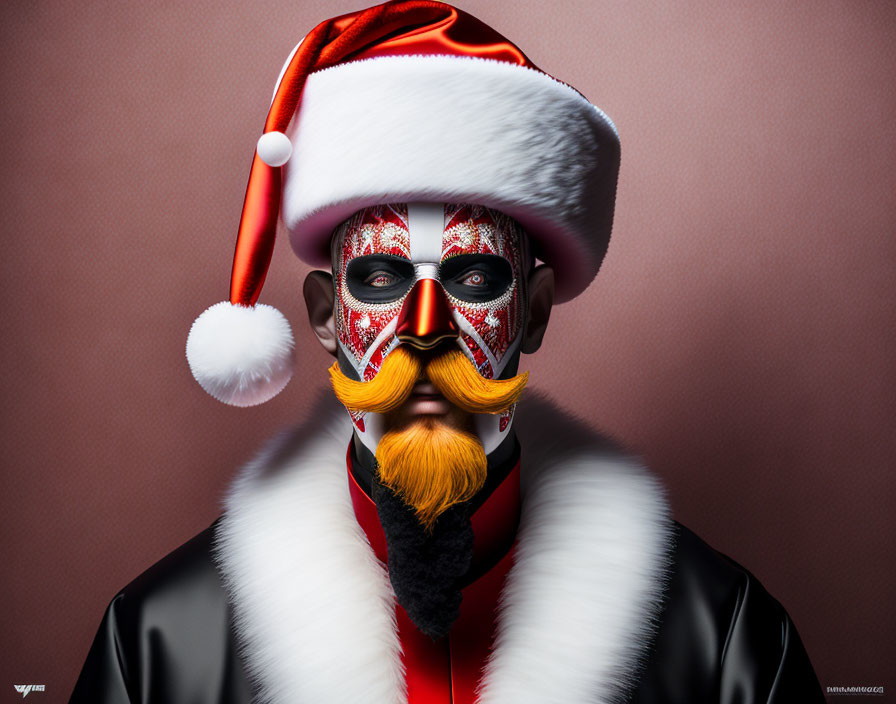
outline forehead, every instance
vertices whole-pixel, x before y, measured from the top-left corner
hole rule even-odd
[[[334,264],[339,267],[352,258],[372,254],[388,254],[415,261],[440,261],[453,255],[477,253],[499,255],[513,262],[519,261],[520,249],[525,245],[522,228],[511,218],[498,211],[477,205],[463,204],[384,204],[366,208],[353,215],[337,229],[334,238]]]

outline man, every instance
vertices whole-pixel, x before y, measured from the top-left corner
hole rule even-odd
[[[786,612],[746,570],[715,552],[670,518],[661,487],[639,464],[543,399],[520,400],[528,375],[518,373],[519,355],[538,350],[554,303],[582,292],[596,273],[609,241],[619,160],[619,141],[611,121],[572,88],[538,71],[518,48],[476,19],[445,4],[400,0],[322,23],[306,37],[284,66],[250,176],[232,273],[231,300],[206,310],[191,330],[187,351],[192,373],[210,394],[235,406],[263,402],[282,389],[292,372],[292,336],[282,315],[256,302],[266,274],[279,215],[300,258],[332,271],[310,273],[303,288],[312,329],[336,360],[329,373],[341,408],[316,407],[311,423],[274,441],[233,484],[224,517],[138,578],[112,600],[74,692],[75,702],[361,702],[460,703],[824,701],[805,651]]]

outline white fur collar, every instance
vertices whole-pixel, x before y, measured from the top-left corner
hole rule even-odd
[[[634,677],[656,627],[669,568],[672,524],[661,485],[637,462],[621,454],[605,440],[537,395],[518,406],[514,423],[521,442],[523,506],[518,546],[502,597],[496,645],[484,672],[479,704],[588,704],[623,700],[634,685]],[[311,702],[318,704],[403,704],[406,694],[394,619],[394,595],[384,569],[374,556],[353,513],[347,486],[345,456],[351,429],[346,413],[333,402],[316,408],[307,424],[274,440],[239,476],[229,492],[214,551],[234,607],[237,633],[250,675],[260,687],[260,702],[279,704]]]

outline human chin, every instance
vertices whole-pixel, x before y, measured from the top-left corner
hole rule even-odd
[[[481,442],[452,411],[444,416],[420,414],[406,417],[405,422],[396,425],[384,433],[376,451],[377,475],[382,485],[392,490],[409,506],[413,508],[420,523],[428,529],[432,528],[437,517],[450,507],[472,498],[484,484],[487,474],[487,459]]]

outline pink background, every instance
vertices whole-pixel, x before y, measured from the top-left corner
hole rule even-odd
[[[516,41],[537,65],[575,86],[612,116],[622,136],[622,164],[614,235],[602,274],[584,296],[556,310],[542,351],[525,361],[535,385],[642,453],[668,486],[676,518],[753,571],[792,614],[824,685],[896,686],[896,610],[894,606],[894,372],[896,165],[896,5],[885,1],[733,4],[709,2],[557,3],[471,0],[462,6]],[[343,1],[272,2],[119,3],[6,2],[0,10],[2,65],[3,243],[2,427],[0,701],[18,700],[12,683],[45,683],[35,702],[66,701],[108,599],[130,579],[213,520],[234,470],[275,430],[302,418],[309,398],[325,386],[328,358],[310,337],[300,294],[305,269],[279,241],[263,298],[291,318],[305,365],[284,393],[264,407],[241,411],[216,404],[193,383],[183,356],[185,335],[195,315],[227,294],[232,249],[250,160],[278,69],[295,42],[319,20],[359,7]]]

